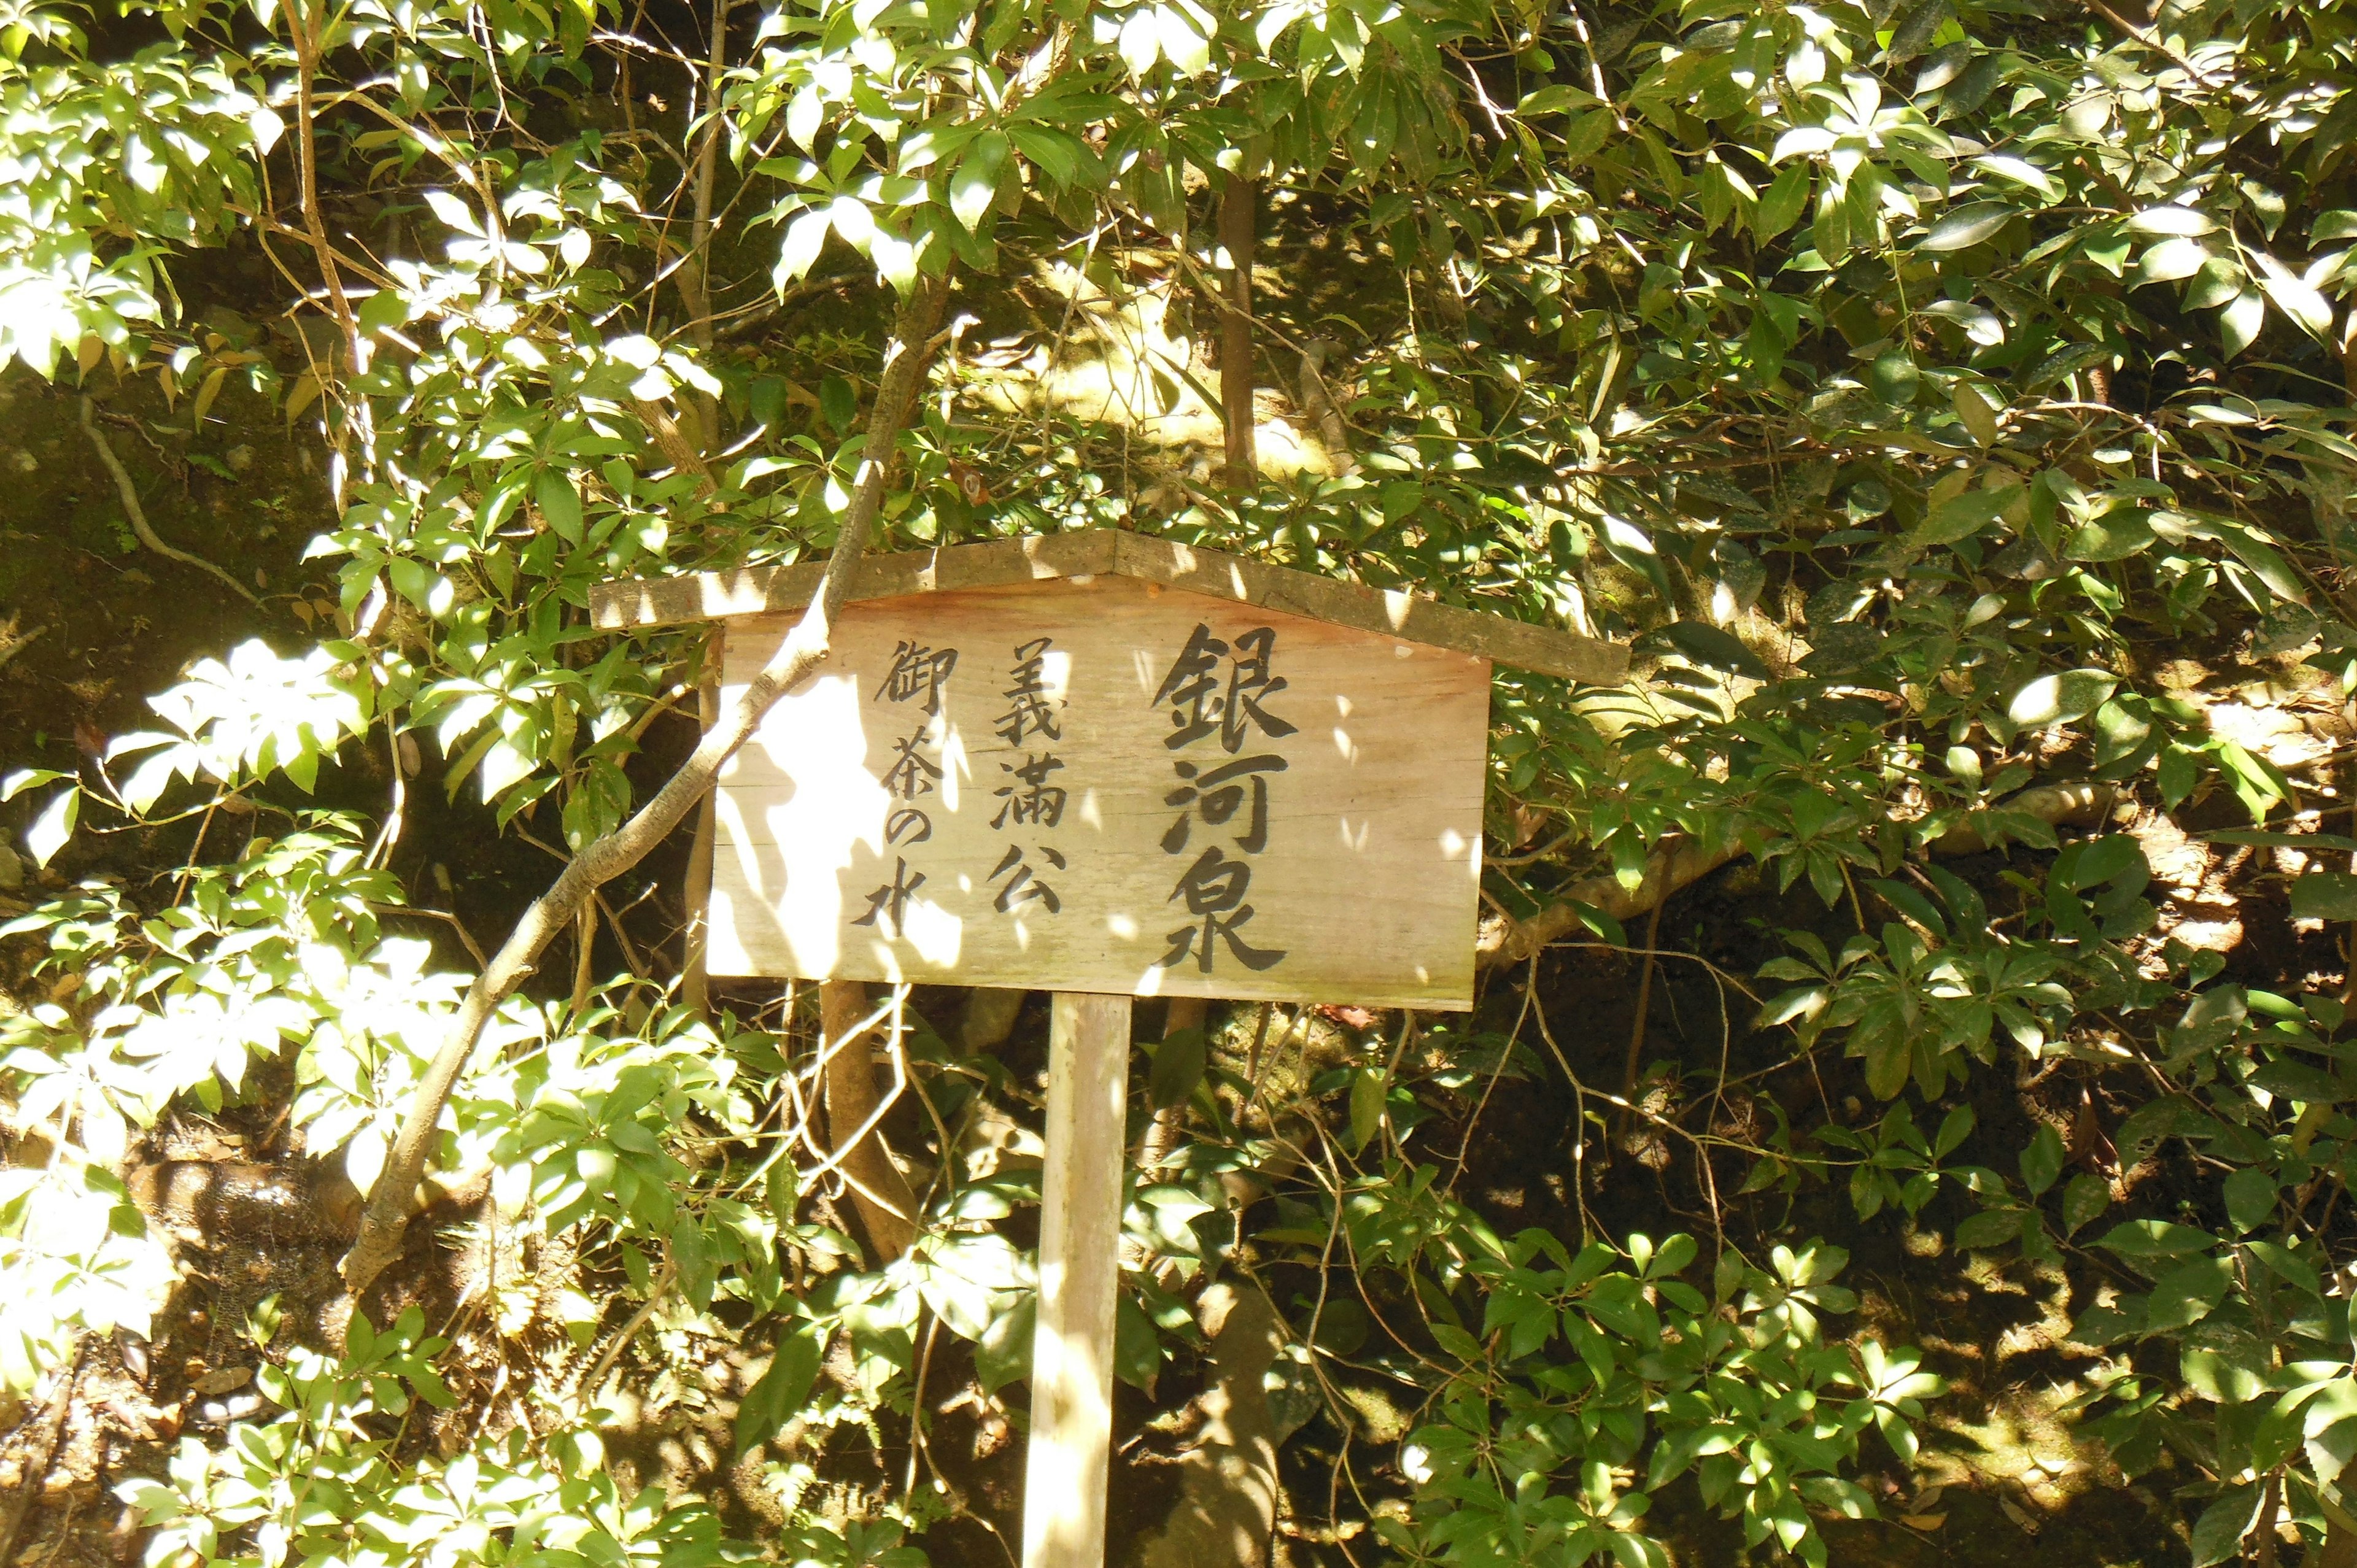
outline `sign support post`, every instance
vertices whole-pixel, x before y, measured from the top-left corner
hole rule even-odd
[[[1103,1561],[1125,1136],[1125,1117],[1133,1004],[1129,996],[1060,992],[1052,995],[1037,1318],[1030,1380],[1032,1404],[1023,1521],[1023,1568],[1100,1568]]]

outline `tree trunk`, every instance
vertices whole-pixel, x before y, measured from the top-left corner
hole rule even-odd
[[[834,1050],[824,1070],[824,1111],[829,1140],[878,1266],[903,1253],[915,1237],[916,1197],[889,1154],[879,1126],[861,1133],[877,1112],[880,1099],[876,1081],[873,1030],[861,1027],[874,1007],[866,983],[831,980],[820,985],[821,1015],[826,1047]],[[857,1038],[845,1038],[858,1029]]]

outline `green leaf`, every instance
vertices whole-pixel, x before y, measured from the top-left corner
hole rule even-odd
[[[2249,252],[2259,267],[2261,287],[2275,306],[2319,338],[2330,340],[2335,315],[2330,304],[2317,288],[2267,253]]]
[[[1867,379],[1869,387],[1878,400],[1892,407],[1901,407],[1912,403],[1921,381],[1921,373],[1911,355],[1900,350],[1891,350],[1878,357],[1869,367]]]
[[[1953,1240],[1958,1247],[1969,1250],[1983,1250],[2011,1244],[2018,1238],[2029,1217],[2027,1211],[2012,1208],[1984,1209],[1967,1217],[1956,1226]]]
[[[1353,1153],[1365,1148],[1380,1129],[1388,1094],[1388,1075],[1380,1068],[1361,1068],[1353,1074],[1349,1101],[1351,1130]]]
[[[2117,678],[2104,670],[2086,669],[2050,673],[2034,678],[2022,686],[2007,703],[2007,716],[2016,725],[2027,729],[2076,722],[2100,707],[2116,687]]]
[[[583,537],[583,511],[581,500],[568,476],[555,468],[544,468],[536,478],[534,489],[535,500],[544,518],[554,531],[568,543],[579,543]]]
[[[995,203],[1000,177],[1009,148],[1008,137],[994,129],[974,139],[950,182],[950,205],[958,221],[972,232]]]
[[[1763,242],[1781,236],[1792,226],[1806,205],[1813,174],[1812,166],[1803,160],[1788,164],[1761,196],[1751,220],[1754,234]]]
[[[1981,489],[1965,491],[1933,505],[1910,539],[1919,548],[1950,544],[1973,536],[1995,522],[2019,495],[2017,489]]]
[[[2211,1568],[2240,1554],[2242,1540],[2255,1520],[2261,1498],[2261,1488],[2247,1485],[2232,1488],[2209,1505],[2198,1519],[2191,1532],[2190,1568]]]
[[[2255,1167],[2245,1167],[2230,1174],[2223,1185],[2223,1195],[2229,1218],[2238,1232],[2249,1232],[2265,1224],[2275,1213],[2276,1202],[2276,1185],[2269,1172]]]
[[[822,1337],[806,1325],[782,1337],[768,1369],[747,1392],[740,1405],[734,1430],[739,1455],[765,1441],[804,1407],[821,1366],[823,1348]]]
[[[2169,1257],[2206,1251],[2216,1244],[2216,1239],[2205,1232],[2190,1227],[2156,1219],[2140,1219],[2125,1222],[2109,1231],[2094,1244],[2123,1255],[2137,1257]]]
[[[1985,448],[1994,446],[1999,437],[1998,407],[1984,392],[1969,381],[1958,379],[1952,392],[1952,408],[1975,444]]]
[[[2313,243],[2321,244],[2357,238],[2357,211],[2346,209],[2334,209],[2319,213],[2311,223],[2310,239]]]
[[[1201,1081],[1207,1066],[1208,1053],[1205,1034],[1201,1028],[1182,1028],[1165,1037],[1153,1051],[1148,1081],[1149,1100],[1157,1112],[1187,1102]]]
[[[2310,918],[2336,921],[2357,921],[2357,874],[2340,872],[2311,872],[2296,877],[2290,884],[2290,912],[2295,918]]]
[[[2018,213],[2018,209],[2002,202],[1986,201],[1973,203],[1942,216],[1919,243],[1919,249],[1940,252],[1963,250],[1992,239]]]
[[[839,434],[848,433],[857,418],[857,396],[849,381],[840,376],[828,376],[822,381],[820,391],[821,412],[828,425]]]
[[[2256,338],[2264,324],[2265,304],[2263,296],[2257,292],[2245,288],[2221,311],[2220,321],[2222,347],[2228,358],[2238,356]]]
[[[1642,530],[1616,516],[1606,514],[1602,519],[1602,542],[1607,551],[1621,565],[1646,577],[1665,600],[1672,596],[1668,578],[1652,538]]]
[[[2128,558],[2148,549],[2157,538],[2149,511],[2120,506],[2075,530],[2065,542],[2063,555],[2066,560],[2084,562],[2108,562]]]
[[[2102,1214],[2111,1202],[2109,1185],[2104,1178],[2092,1174],[2082,1174],[2073,1177],[2065,1189],[2062,1205],[2065,1237],[2073,1234],[2093,1219]]]
[[[2225,1259],[2205,1257],[2171,1270],[2161,1277],[2146,1303],[2146,1327],[2151,1333],[2187,1326],[2206,1317],[2224,1297],[2233,1282],[2233,1265]]]
[[[2033,1197],[2040,1196],[2050,1187],[2059,1176],[2066,1156],[2066,1150],[2061,1136],[2051,1123],[2041,1122],[2037,1133],[2020,1156],[2020,1169],[2024,1183]]]
[[[2277,1100],[2288,1100],[2306,1104],[2330,1104],[2357,1096],[2357,1092],[2330,1074],[2305,1064],[2287,1058],[2265,1063],[2256,1068],[2245,1081],[2250,1086],[2263,1090]]]
[[[2132,232],[2148,236],[2196,237],[2214,232],[2219,225],[2205,213],[2177,206],[2162,206],[2143,210],[2129,218],[2128,228]]]
[[[2180,1372],[2186,1383],[2201,1396],[2219,1404],[2244,1403],[2260,1398],[2268,1391],[2266,1373],[2232,1357],[2222,1349],[2188,1345],[2180,1354]]]
[[[1699,664],[1763,682],[1772,679],[1772,671],[1760,657],[1730,633],[1704,622],[1681,620],[1663,629],[1663,636],[1681,651]]]
[[[78,822],[81,795],[81,788],[71,787],[59,791],[24,831],[23,840],[37,866],[46,867],[70,837]]]
[[[2134,281],[2139,285],[2177,281],[2200,274],[2210,259],[2208,252],[2196,241],[2185,238],[2163,239],[2147,249],[2139,260],[2138,274]]]

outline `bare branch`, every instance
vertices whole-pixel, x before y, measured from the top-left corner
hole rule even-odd
[[[500,1004],[530,974],[545,947],[603,884],[632,868],[666,838],[711,789],[726,761],[748,739],[773,704],[827,656],[833,626],[880,510],[896,442],[922,383],[929,343],[947,305],[949,282],[922,277],[901,307],[869,426],[860,478],[817,594],[790,636],[673,777],[624,824],[587,846],[530,908],[467,993],[445,1042],[420,1082],[363,1213],[360,1233],[341,1267],[356,1295],[399,1253],[415,1188],[424,1173],[451,1093]]]

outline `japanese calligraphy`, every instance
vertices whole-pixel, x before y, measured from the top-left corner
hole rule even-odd
[[[1189,916],[1200,919],[1200,927],[1191,923],[1167,933],[1171,948],[1157,963],[1161,967],[1174,967],[1194,953],[1200,973],[1211,973],[1216,942],[1224,940],[1232,958],[1255,972],[1268,970],[1286,956],[1283,950],[1254,950],[1236,933],[1254,917],[1254,908],[1243,901],[1251,881],[1251,868],[1244,861],[1228,859],[1217,846],[1205,850],[1182,875],[1169,899],[1175,902],[1183,898]]]
[[[885,682],[877,693],[878,698],[900,703],[922,697],[924,711],[930,715],[940,713],[942,690],[956,666],[958,652],[953,649],[938,650],[905,640],[899,642]]]
[[[884,784],[888,792],[900,800],[913,800],[931,791],[935,782],[942,777],[942,768],[920,750],[927,738],[928,729],[922,728],[896,741],[893,758],[885,774]]]
[[[1168,749],[1179,750],[1216,732],[1222,750],[1237,753],[1252,726],[1273,739],[1295,735],[1297,725],[1264,709],[1262,703],[1286,690],[1288,682],[1270,672],[1275,633],[1273,628],[1255,628],[1236,638],[1224,691],[1218,677],[1221,661],[1232,654],[1229,643],[1211,635],[1208,626],[1199,623],[1152,700],[1155,705],[1171,703],[1172,733],[1164,740]]]
[[[1176,753],[1211,738],[1235,760],[1206,766],[1190,757],[1173,758],[1174,785],[1163,801],[1178,811],[1158,842],[1166,854],[1187,853],[1198,821],[1213,829],[1229,829],[1243,821],[1232,844],[1244,855],[1258,855],[1269,846],[1271,779],[1290,767],[1286,758],[1272,752],[1240,757],[1245,740],[1254,733],[1272,741],[1297,734],[1297,726],[1263,704],[1286,690],[1288,682],[1273,671],[1276,631],[1265,626],[1239,633],[1231,644],[1199,622],[1168,671],[1153,700],[1157,708],[1168,704],[1171,727],[1164,746]],[[1230,959],[1254,972],[1265,971],[1285,959],[1286,950],[1254,948],[1239,934],[1256,912],[1247,900],[1253,865],[1217,844],[1201,849],[1180,875],[1168,901],[1184,904],[1189,922],[1166,933],[1168,949],[1157,966],[1169,969],[1192,959],[1200,973],[1211,974],[1222,946]]]
[[[1011,782],[995,790],[993,797],[1006,801],[992,821],[993,828],[1002,828],[1009,822],[1053,827],[1060,823],[1067,799],[1067,790],[1046,782],[1051,773],[1064,769],[1065,764],[1054,755],[1027,755],[1024,764],[1001,763],[1002,771],[1011,776]]]
[[[1054,741],[1062,738],[1058,710],[1060,704],[1050,702],[1046,676],[1046,660],[1053,639],[1043,636],[1025,642],[1014,649],[1015,663],[1011,671],[1012,684],[1001,693],[1012,705],[996,722],[997,734],[1010,746],[1021,746],[1028,736],[1037,735]]]
[[[912,875],[905,857],[899,857],[891,881],[869,895],[869,906],[866,913],[851,921],[852,925],[880,927],[888,937],[897,939],[905,928],[905,908],[909,901],[928,878],[920,871]]]
[[[937,649],[903,639],[898,644],[887,677],[876,694],[877,700],[899,703],[920,702],[927,717],[910,733],[897,739],[882,782],[898,805],[885,818],[884,845],[898,851],[931,840],[934,826],[930,815],[914,802],[931,793],[943,776],[943,767],[924,750],[929,743],[938,745],[937,730],[944,689],[958,662],[958,650],[949,648]],[[906,906],[928,879],[923,870],[912,871],[905,856],[898,854],[892,879],[867,895],[868,908],[852,925],[877,927],[895,940],[904,932]]]
[[[1232,820],[1249,792],[1252,806],[1247,830],[1234,842],[1248,854],[1258,854],[1267,846],[1268,774],[1285,771],[1289,765],[1283,757],[1269,755],[1245,757],[1200,772],[1194,761],[1178,760],[1173,768],[1180,782],[1165,797],[1165,805],[1183,808],[1160,841],[1165,853],[1178,854],[1188,846],[1191,825],[1198,813],[1208,825],[1223,826]]]
[[[1060,827],[1069,797],[1068,788],[1049,780],[1068,765],[1051,750],[1034,751],[1024,746],[1026,739],[1061,740],[1060,701],[1051,701],[1045,665],[1053,639],[1042,636],[1021,642],[1013,649],[1008,685],[1002,693],[1011,704],[996,722],[996,734],[1010,746],[1023,747],[1021,762],[1005,761],[998,765],[1006,780],[993,792],[1000,804],[989,825],[1002,832],[1016,826],[1051,830]],[[994,885],[1004,881],[992,904],[1000,914],[1060,913],[1063,903],[1052,886],[1045,882],[1022,846],[1011,843],[988,878]],[[1040,843],[1036,855],[1050,868],[1061,872],[1068,865],[1063,854],[1052,844]]]
[[[1051,886],[1039,880],[1020,845],[1011,845],[989,875],[993,884],[1006,876],[1008,880],[994,900],[994,907],[999,913],[1012,913],[1028,902],[1039,901],[1047,913],[1060,913],[1062,903]],[[1052,867],[1060,871],[1068,865],[1062,854],[1053,847],[1042,846],[1039,855]]]

